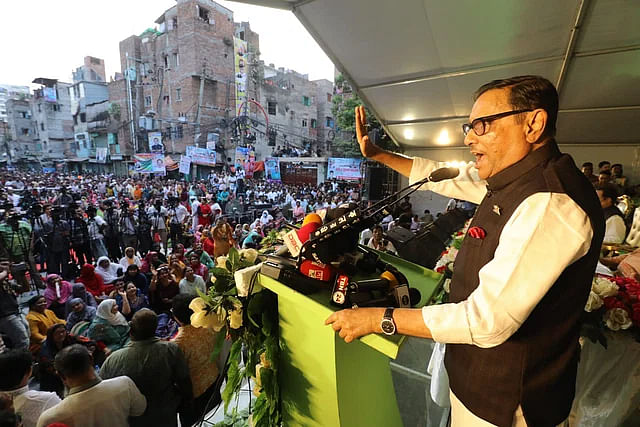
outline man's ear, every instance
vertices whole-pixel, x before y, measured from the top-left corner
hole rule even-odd
[[[528,143],[533,144],[539,142],[546,128],[547,124],[548,116],[547,112],[543,109],[538,108],[534,110],[528,114],[525,123],[525,137]]]

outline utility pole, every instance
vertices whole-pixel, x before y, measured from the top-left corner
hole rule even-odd
[[[200,83],[198,103],[196,114],[195,126],[194,139],[194,146],[197,147],[199,146],[197,141],[200,136],[200,129],[201,111],[203,99],[204,91],[204,84],[206,68],[206,63],[207,62],[203,61],[202,69],[200,77]],[[194,178],[197,178],[197,165],[192,162],[193,170],[194,170],[193,174]]]
[[[137,136],[135,131],[135,127],[133,109],[132,95],[131,90],[130,73],[131,69],[129,63],[129,57],[128,52],[125,53],[127,69],[125,73],[125,78],[127,94],[130,127],[131,139],[133,146],[133,151],[135,155],[138,151],[138,145]]]

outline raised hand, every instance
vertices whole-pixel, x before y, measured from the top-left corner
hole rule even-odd
[[[364,157],[370,158],[381,152],[381,149],[372,142],[369,137],[366,126],[366,114],[364,106],[357,106],[355,109],[355,120],[356,134],[360,149]]]

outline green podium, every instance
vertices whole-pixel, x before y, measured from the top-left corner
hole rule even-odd
[[[280,338],[283,349],[280,362],[279,377],[283,407],[284,426],[306,426],[387,427],[402,426],[391,376],[389,360],[395,358],[404,338],[400,336],[368,335],[347,345],[324,321],[336,308],[329,304],[330,289],[308,296],[303,295],[281,283],[264,275],[259,275],[260,284],[278,295]],[[437,289],[442,275],[399,258],[381,253],[383,260],[395,266],[408,278],[410,286],[418,289],[421,294],[420,306],[426,304]]]

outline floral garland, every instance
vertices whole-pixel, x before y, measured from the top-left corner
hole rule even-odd
[[[595,342],[599,342],[606,348],[607,342],[604,331],[626,331],[633,334],[636,339],[640,342],[640,283],[633,279],[624,277],[613,277],[600,274],[596,274],[592,281],[592,287],[585,308],[581,334]],[[444,275],[445,279],[442,291],[433,298],[432,303],[444,303],[448,300],[449,287],[456,257],[464,239],[471,220],[469,220],[462,229],[451,236],[451,244],[442,254],[434,267],[435,271]]]
[[[258,252],[254,249],[239,250],[231,248],[228,255],[216,258],[216,267],[211,270],[213,284],[206,294],[201,294],[191,302],[190,307],[194,312],[190,319],[194,327],[208,327],[219,333],[212,359],[218,356],[225,338],[231,338],[232,344],[227,365],[228,369],[226,386],[222,393],[225,415],[231,401],[238,399],[243,380],[252,380],[255,385],[252,393],[256,396],[255,405],[250,411],[251,425],[258,427],[271,427],[280,425],[282,420],[280,393],[278,382],[279,331],[277,301],[275,294],[265,291],[255,283],[256,263]],[[243,418],[235,408],[230,417],[225,417],[226,421],[216,424],[217,427],[236,425],[238,418]],[[244,273],[248,273],[250,280],[238,280]]]

